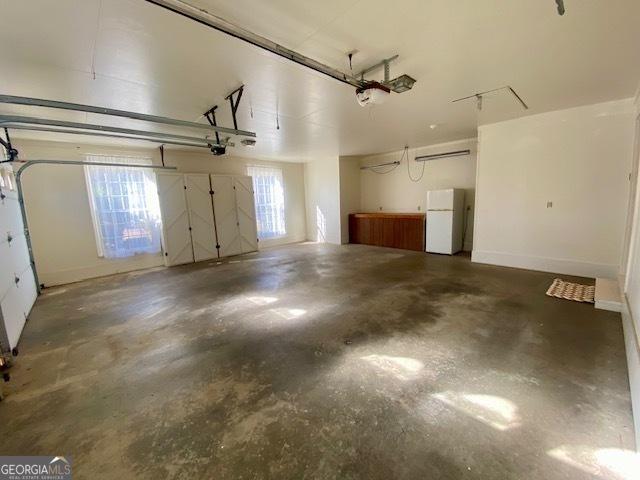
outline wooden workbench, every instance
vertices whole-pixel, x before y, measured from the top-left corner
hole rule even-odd
[[[425,251],[425,215],[421,213],[384,213],[357,213],[349,215],[349,243],[364,244],[420,251]]]

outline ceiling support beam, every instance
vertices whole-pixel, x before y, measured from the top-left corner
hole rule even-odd
[[[285,47],[264,37],[229,22],[206,11],[192,6],[182,0],[145,0],[156,5],[194,21],[241,40],[298,64],[347,84],[358,88],[362,86],[362,82],[357,78],[335,69]]]
[[[246,131],[218,126],[214,127],[200,123],[147,114],[87,105],[35,98],[6,95],[0,95],[0,103],[42,107],[74,111],[121,117],[137,120],[160,124],[200,129],[210,131],[211,133],[216,132],[245,137],[257,137],[254,132]]]

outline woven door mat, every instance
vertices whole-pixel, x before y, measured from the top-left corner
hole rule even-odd
[[[554,297],[573,301],[589,303],[594,303],[595,286],[585,285],[563,281],[562,279],[556,278],[545,294]]]

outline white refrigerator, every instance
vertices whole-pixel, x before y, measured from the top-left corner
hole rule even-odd
[[[464,222],[464,190],[460,189],[445,189],[427,191],[426,229],[425,240],[427,252],[453,255],[462,250]]]

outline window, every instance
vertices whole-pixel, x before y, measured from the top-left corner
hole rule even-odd
[[[0,168],[0,187],[5,189],[11,191],[15,189],[15,181],[14,174],[12,168],[7,166]]]
[[[96,155],[87,155],[86,160],[92,162],[122,163],[124,167],[98,166],[85,166],[85,173],[99,256],[107,258],[122,258],[144,253],[160,253],[160,239],[161,221],[155,176],[152,170],[126,167],[127,164],[151,164],[151,158],[120,157]]]
[[[282,170],[277,168],[258,166],[249,166],[247,169],[248,175],[252,176],[254,191],[258,232],[259,239],[266,239],[280,237],[286,235],[285,220],[284,193]]]

